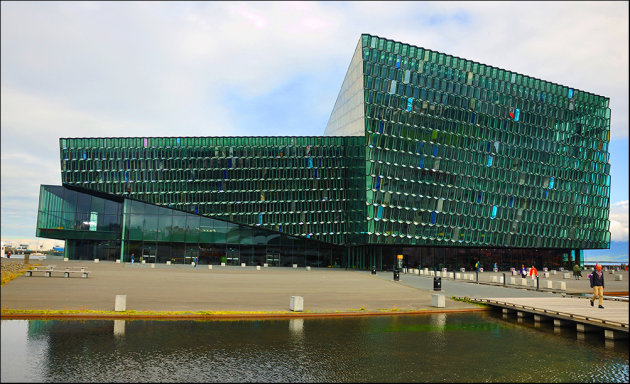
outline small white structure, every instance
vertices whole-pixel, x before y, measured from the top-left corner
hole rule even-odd
[[[455,278],[456,280],[460,280],[461,278],[461,273],[455,273]]]
[[[121,263],[120,259],[116,259],[116,263],[119,264]]]
[[[263,265],[264,268],[267,268],[268,266],[267,262],[266,264],[265,262]]]
[[[225,267],[226,265],[225,261],[224,263],[223,261],[221,264],[222,267]]]
[[[304,301],[302,296],[291,296],[290,301],[290,310],[292,311],[299,312],[303,311],[303,309]]]
[[[210,270],[212,270],[212,266],[210,263],[208,266],[209,271]]]
[[[432,307],[444,308],[445,306],[445,296],[442,294],[432,294]]]
[[[241,263],[241,267],[244,267],[242,268],[246,267],[246,263]]]
[[[166,263],[166,265],[171,265],[171,261],[169,260],[167,260]]]
[[[95,263],[98,263],[100,260],[96,258],[94,260]]]
[[[256,266],[256,270],[261,270],[261,267],[260,266]]]
[[[125,311],[126,309],[126,295],[116,295],[115,300],[115,311]]]
[[[298,264],[293,264],[293,268],[297,269],[298,268]]]
[[[306,266],[306,270],[309,271],[311,270],[311,267],[310,266]]]
[[[543,287],[545,288],[552,289],[553,287],[553,281],[549,280],[545,280],[547,281],[543,281]]]

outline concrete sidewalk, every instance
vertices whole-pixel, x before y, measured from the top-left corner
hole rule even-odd
[[[21,276],[3,286],[1,290],[2,309],[51,310],[86,310],[109,311],[114,310],[115,296],[121,294],[127,295],[127,310],[146,311],[225,311],[264,312],[289,311],[290,296],[302,296],[304,300],[304,310],[312,312],[352,312],[356,313],[381,312],[394,309],[409,311],[438,310],[431,306],[431,291],[419,289],[375,276],[366,271],[349,271],[337,269],[274,268],[236,267],[213,266],[211,271],[205,264],[194,268],[189,265],[173,265],[157,264],[153,268],[148,264],[81,261],[44,260],[38,263],[45,265],[55,264],[57,268],[86,266],[90,273],[87,279],[79,277],[63,277]],[[479,306],[452,300],[446,295],[446,310],[478,309]]]

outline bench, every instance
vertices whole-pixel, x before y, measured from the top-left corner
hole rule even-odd
[[[52,274],[55,273],[63,274],[63,277],[69,278],[71,274],[81,274],[81,277],[87,278],[90,271],[86,271],[86,267],[68,267],[61,270],[55,270],[53,266],[46,266],[45,268],[37,267],[32,270],[26,271],[26,277],[32,277],[34,273],[42,273],[42,275],[48,277],[52,277]]]

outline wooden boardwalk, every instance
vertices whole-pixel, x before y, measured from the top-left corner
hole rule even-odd
[[[599,328],[604,330],[607,338],[627,338],[629,331],[629,312],[628,301],[614,300],[603,300],[604,309],[598,308],[596,300],[594,307],[590,306],[589,300],[585,298],[561,297],[553,297],[521,298],[513,297],[511,298],[484,298],[471,300],[490,305],[499,308],[503,308],[505,312],[516,311],[519,316],[534,316],[537,321],[552,320],[559,325],[563,322],[576,323],[578,331],[584,332],[590,329]]]

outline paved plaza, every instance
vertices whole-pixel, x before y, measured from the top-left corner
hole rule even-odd
[[[45,260],[36,262],[45,265],[54,265],[58,268],[86,266],[90,273],[88,278],[74,277],[68,278],[35,276],[31,277],[21,276],[3,286],[1,291],[2,309],[55,310],[86,310],[113,311],[116,295],[127,294],[127,310],[146,311],[203,311],[268,312],[289,311],[290,296],[303,296],[304,310],[317,313],[352,312],[368,313],[389,311],[393,309],[412,311],[437,310],[432,306],[433,278],[411,274],[400,274],[400,281],[393,281],[393,272],[379,272],[373,276],[369,272],[340,269],[266,268],[227,266],[214,266],[211,271],[206,264],[197,266],[156,264],[152,269],[151,264],[80,261]],[[441,293],[446,296],[446,310],[479,308],[467,303],[451,300],[451,296],[462,297],[554,297],[555,293],[442,279]],[[588,280],[585,276],[582,280],[564,279],[568,292],[590,292]],[[614,281],[607,275],[606,290],[628,291],[628,273],[623,271],[623,281]],[[485,272],[479,280],[490,279],[491,273]]]

